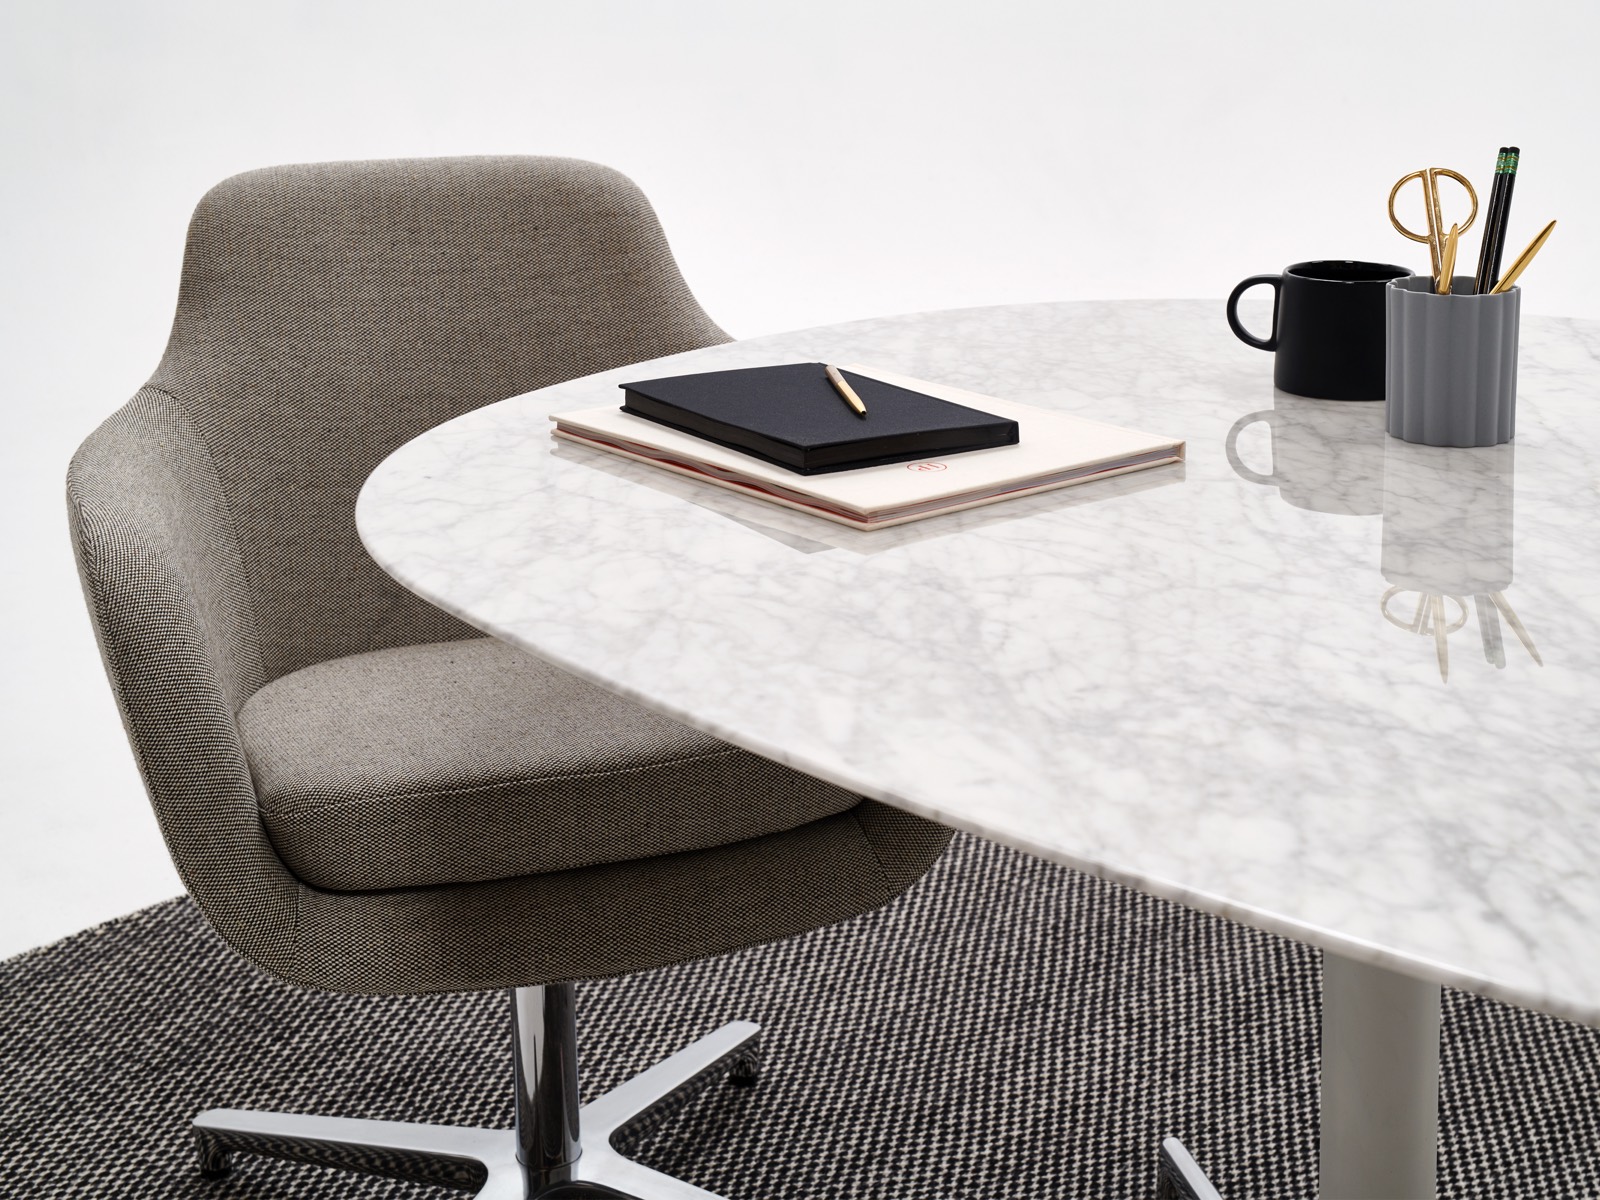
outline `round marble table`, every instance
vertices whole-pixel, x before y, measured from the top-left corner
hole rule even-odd
[[[1273,391],[1270,360],[1229,335],[1219,302],[1048,303],[909,315],[744,341],[594,376],[486,407],[432,431],[393,454],[366,483],[356,514],[368,550],[407,586],[487,632],[729,741],[881,800],[1049,858],[1324,948],[1361,990],[1393,985],[1422,1013],[1443,983],[1600,1024],[1600,758],[1600,323],[1524,319],[1516,442],[1482,451],[1416,447],[1386,437],[1381,404],[1309,401]],[[858,532],[552,439],[548,414],[619,400],[619,380],[795,360],[861,363],[1186,439],[1188,462],[881,531]]]

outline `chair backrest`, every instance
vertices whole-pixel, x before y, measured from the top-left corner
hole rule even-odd
[[[354,531],[353,501],[366,475],[392,450],[428,428],[484,404],[594,371],[728,340],[688,292],[648,202],[630,180],[604,167],[565,158],[502,157],[314,164],[263,169],[227,179],[201,200],[190,227],[174,324],[168,348],[148,388],[170,401],[209,459],[237,545],[260,658],[260,678],[229,688],[237,702],[255,686],[315,662],[366,650],[464,636],[467,628],[399,587],[368,558]]]

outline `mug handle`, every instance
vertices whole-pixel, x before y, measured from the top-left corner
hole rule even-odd
[[[1275,474],[1264,476],[1256,472],[1244,464],[1239,455],[1236,446],[1237,438],[1248,425],[1255,421],[1270,418],[1272,410],[1263,410],[1243,416],[1237,420],[1230,430],[1225,440],[1225,452],[1231,466],[1238,475],[1250,482],[1270,486],[1276,486]],[[1248,286],[1250,281],[1240,287]]]
[[[1227,301],[1226,313],[1229,326],[1239,339],[1249,346],[1267,351],[1276,351],[1278,344],[1278,319],[1282,280],[1281,274],[1252,276],[1242,281],[1234,288]],[[1258,339],[1247,331],[1240,323],[1237,312],[1237,302],[1246,290],[1258,284],[1270,284],[1274,290],[1272,333],[1267,340]]]

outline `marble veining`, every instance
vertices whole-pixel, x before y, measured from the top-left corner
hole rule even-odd
[[[1413,446],[1385,437],[1382,405],[1305,400],[1273,391],[1270,359],[1231,337],[1219,302],[1161,301],[1024,305],[885,318],[740,342],[579,380],[472,412],[405,445],[374,472],[357,506],[360,533],[378,562],[429,600],[542,657],[764,755],[960,828],[1369,962],[1600,1024],[1600,514],[1600,324],[1524,318],[1516,442],[1480,451]],[[872,533],[848,529],[551,439],[547,414],[607,402],[624,379],[804,359],[858,362],[1187,439],[1188,463]]]

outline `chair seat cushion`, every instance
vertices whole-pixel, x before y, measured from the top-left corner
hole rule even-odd
[[[759,757],[618,697],[494,639],[473,639],[375,651],[316,664],[269,683],[246,702],[237,718],[264,825],[282,860],[304,882],[333,891],[364,891],[502,879],[723,846],[796,827],[854,807],[860,797]]]

